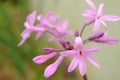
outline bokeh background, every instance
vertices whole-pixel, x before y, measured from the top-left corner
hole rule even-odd
[[[74,31],[77,27],[77,29],[80,30],[86,19],[81,16],[81,14],[84,10],[89,8],[90,9],[88,5],[86,4],[85,0],[0,0],[0,80],[82,80],[77,68],[76,71],[75,71],[71,73],[67,73],[67,66],[68,66],[70,62],[69,60],[65,60],[60,66],[57,71],[53,76],[48,79],[44,78],[43,75],[45,67],[51,63],[55,61],[55,59],[50,60],[43,64],[38,65],[32,62],[32,58],[40,54],[44,54],[42,50],[43,47],[50,46],[56,47],[57,43],[48,43],[47,40],[47,35],[42,36],[41,39],[40,39],[36,41],[34,38],[34,34],[27,40],[25,44],[17,48],[17,44],[20,42],[21,38],[20,34],[24,28],[24,21],[26,20],[26,16],[34,10],[37,10],[38,15],[39,14],[46,14],[50,11],[55,11],[61,18],[61,22],[65,19],[69,19],[69,29],[73,29]],[[97,53],[93,54],[97,59],[101,65],[101,68],[99,69],[96,68],[88,62],[87,63],[88,68],[87,69],[87,74],[88,80],[119,80],[120,78],[120,43],[113,45],[94,44],[90,43],[90,45],[97,45],[101,47],[101,50]],[[113,14],[120,15],[120,1],[118,0],[111,1],[109,0],[91,0],[98,6],[100,2],[101,3],[105,3],[105,7],[104,14]],[[110,30],[109,35],[115,37],[117,37],[119,41],[120,39],[120,21],[118,22],[112,23],[108,22],[109,30]],[[83,36],[87,36],[91,33],[90,32],[92,26],[92,24],[90,28],[89,26],[84,33]]]

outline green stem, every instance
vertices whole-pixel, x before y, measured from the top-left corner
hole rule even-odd
[[[88,80],[87,77],[86,73],[82,78],[82,80]]]
[[[80,37],[82,37],[83,32],[86,26],[86,24],[84,24],[80,33]]]

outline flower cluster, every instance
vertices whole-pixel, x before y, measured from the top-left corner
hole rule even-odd
[[[82,77],[83,76],[86,74],[86,60],[89,60],[92,64],[98,68],[100,68],[100,66],[96,59],[93,57],[91,53],[93,52],[97,52],[100,48],[97,46],[91,46],[87,48],[84,48],[84,45],[90,42],[102,43],[107,44],[114,44],[118,42],[119,41],[115,38],[108,37],[108,34],[109,30],[107,24],[106,25],[105,21],[119,21],[120,19],[120,17],[119,16],[107,15],[103,15],[103,11],[104,5],[102,2],[99,6],[97,11],[97,9],[94,3],[90,0],[86,0],[87,4],[90,6],[91,10],[86,10],[81,14],[88,19],[85,23],[80,32],[77,30],[73,31],[71,30],[67,30],[68,22],[68,20],[65,20],[61,25],[59,16],[56,15],[54,11],[49,12],[46,16],[40,15],[37,16],[35,11],[28,15],[24,24],[25,26],[25,30],[21,33],[22,39],[18,46],[20,46],[30,37],[31,33],[36,32],[36,39],[40,38],[43,35],[41,34],[47,33],[53,37],[50,37],[48,41],[53,41],[57,40],[59,43],[63,48],[61,49],[57,48],[53,48],[49,47],[43,49],[45,53],[49,53],[45,55],[40,55],[33,58],[33,61],[37,64],[41,64],[52,58],[56,56],[58,56],[57,60],[46,68],[44,72],[44,76],[47,78],[53,75],[56,71],[58,67],[63,60],[64,58],[69,57],[73,57],[73,58],[68,68],[68,72],[72,72],[77,66],[79,67],[79,71]],[[93,22],[94,24],[92,31],[93,35],[88,37],[88,38],[83,40],[82,37],[82,35],[86,27],[92,24]],[[70,34],[74,34],[75,37],[74,42],[73,42],[65,36],[72,35]],[[99,30],[100,28],[100,23],[104,25],[105,27],[105,31],[100,32]],[[39,23],[35,24],[36,19]]]

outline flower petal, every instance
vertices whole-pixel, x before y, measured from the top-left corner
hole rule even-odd
[[[86,1],[90,7],[94,10],[96,10],[96,7],[94,3],[90,0],[86,0]]]
[[[96,12],[91,10],[87,10],[83,12],[82,15],[83,16],[87,18],[94,18],[96,14]]]
[[[100,27],[100,21],[101,20],[97,19],[96,18],[94,26],[92,31],[95,33],[97,32]]]
[[[27,16],[26,23],[27,21],[29,25],[34,25],[34,24],[36,17],[36,11],[34,11],[29,15]]]
[[[45,20],[43,16],[44,15],[39,15],[38,17],[37,15],[37,20],[42,21],[44,21]]]
[[[85,59],[82,55],[79,59],[79,71],[82,76],[84,76],[86,72],[86,64]]]
[[[37,64],[40,64],[45,62],[49,59],[53,57],[58,53],[55,52],[53,52],[47,55],[43,55],[37,56],[34,58],[33,57],[33,61]]]
[[[18,44],[17,46],[21,46],[27,39],[28,38],[23,38]]]
[[[87,20],[85,24],[88,25],[89,25],[95,22],[95,19],[93,18],[91,18]]]
[[[78,65],[78,61],[79,59],[75,57],[75,59],[74,57],[68,68],[68,72],[72,72],[77,66]]]
[[[86,54],[86,58],[94,65],[98,68],[100,68],[100,66],[96,59],[90,54]]]
[[[62,24],[61,28],[63,28],[61,29],[65,31],[68,25],[68,20],[65,20]]]
[[[108,28],[107,24],[102,20],[100,22],[105,26],[106,32],[105,31],[104,35],[107,35],[109,31]]]
[[[115,38],[109,37],[106,35],[98,39],[96,39],[93,41],[100,43],[113,44],[115,44],[119,41]]]
[[[48,41],[51,42],[55,41],[57,38],[53,36],[51,38],[50,37]]]
[[[60,55],[63,56],[73,56],[77,55],[77,52],[74,50],[66,50],[68,51],[64,51],[60,52]]]
[[[120,16],[108,15],[104,15],[106,16],[102,16],[102,20],[107,21],[119,21],[120,20]]]
[[[101,48],[95,46],[93,47],[91,47],[84,49],[84,53],[96,52],[97,51]]]
[[[48,78],[53,75],[56,71],[59,65],[63,59],[63,57],[61,55],[55,62],[47,67],[44,72],[44,76],[47,78]]]
[[[43,32],[38,32],[36,36],[36,40],[40,38],[43,34]]]
[[[83,44],[81,37],[76,37],[75,40],[75,46],[76,50],[80,50],[82,48]]]
[[[100,3],[97,14],[97,18],[100,18],[102,16],[104,7],[104,6],[103,2],[101,5]]]

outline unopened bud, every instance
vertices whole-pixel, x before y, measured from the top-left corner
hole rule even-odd
[[[89,40],[93,40],[101,38],[103,35],[104,37],[104,33],[102,32],[100,32],[90,37]]]
[[[79,33],[77,29],[74,33],[75,37],[78,37],[79,35]]]

